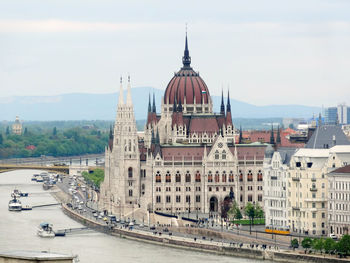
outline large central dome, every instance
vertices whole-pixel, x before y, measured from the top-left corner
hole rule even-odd
[[[184,107],[188,109],[187,112],[191,112],[196,111],[195,109],[199,107],[205,107],[199,112],[207,112],[211,111],[211,101],[209,91],[207,86],[203,80],[199,75],[200,74],[196,72],[190,67],[191,62],[191,58],[189,54],[187,39],[187,35],[186,34],[185,49],[183,59],[183,66],[174,76],[170,81],[165,91],[164,98],[164,104],[172,105],[181,103]]]

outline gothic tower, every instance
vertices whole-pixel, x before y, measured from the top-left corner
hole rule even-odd
[[[137,128],[134,113],[134,109],[131,96],[131,90],[130,77],[128,77],[127,97],[125,103],[123,97],[123,91],[122,80],[121,78],[119,100],[117,108],[117,114],[114,127],[113,138],[113,147],[109,146],[106,150],[105,171],[105,179],[103,184],[101,187],[101,199],[104,199],[104,209],[116,214],[123,216],[131,209],[135,208],[139,203],[140,189],[139,175],[140,159],[138,145]]]

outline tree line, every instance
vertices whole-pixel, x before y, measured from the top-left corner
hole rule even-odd
[[[109,133],[108,130],[101,130],[95,127],[88,127],[88,129],[84,129],[80,127],[75,127],[61,130],[54,126],[51,130],[45,130],[43,131],[35,129],[32,130],[26,126],[22,135],[12,134],[8,128],[6,128],[5,133],[0,133],[0,159],[11,158],[39,157],[43,155],[58,157],[63,156],[71,156],[75,155],[100,153],[104,152],[105,146],[107,145]]]
[[[346,255],[350,255],[350,235],[344,235],[339,241],[335,241],[335,240],[329,237],[330,238],[314,238],[306,237],[302,240],[301,245],[304,249],[305,254],[308,253],[316,252],[330,254]],[[291,246],[294,248],[298,248],[299,244],[298,239],[293,239],[291,242]]]

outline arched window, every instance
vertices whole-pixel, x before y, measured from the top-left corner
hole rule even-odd
[[[201,182],[201,176],[199,171],[197,171],[195,175],[195,182]]]
[[[169,171],[167,171],[166,175],[166,179],[165,179],[167,183],[170,183],[171,181],[171,175]]]
[[[131,140],[129,138],[129,145],[128,148],[130,152],[131,150]]]
[[[133,171],[132,167],[129,167],[128,170],[128,177],[131,178],[133,177]]]
[[[181,182],[181,176],[179,171],[177,171],[175,176],[176,178],[175,177],[176,181],[177,182]]]
[[[133,192],[130,188],[129,193],[129,197],[132,197],[133,196]]]
[[[185,177],[185,182],[191,182],[191,176],[189,172],[190,171],[187,171]]]
[[[247,181],[253,181],[253,175],[251,171],[252,170],[249,170],[247,176]]]
[[[159,171],[157,171],[156,176],[156,183],[160,183],[161,181],[161,175]]]
[[[226,151],[224,149],[222,152],[222,159],[225,160],[226,158]]]
[[[215,152],[215,159],[218,160],[219,158],[219,151],[217,149]]]
[[[257,181],[263,181],[263,175],[261,171],[262,170],[259,170],[257,176]]]
[[[222,178],[222,182],[226,182],[227,180],[227,178],[226,171],[223,171]]]
[[[243,180],[243,174],[241,170],[239,170],[239,181],[242,182]]]
[[[215,182],[218,183],[220,181],[219,176],[219,171],[216,171],[215,176]]]
[[[230,171],[229,178],[229,182],[234,182],[234,176],[232,171]]]
[[[213,182],[213,178],[212,173],[213,172],[209,171],[208,176],[208,182]]]

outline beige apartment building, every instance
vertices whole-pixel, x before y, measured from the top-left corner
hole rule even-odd
[[[293,156],[290,163],[290,167],[288,177],[288,213],[291,232],[317,236],[327,235],[328,231],[328,210],[328,181],[327,174],[335,169],[343,166],[350,162],[350,146],[346,145],[340,145],[327,149],[299,149]]]

